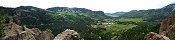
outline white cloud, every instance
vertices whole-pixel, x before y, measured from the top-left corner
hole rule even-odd
[[[0,6],[11,7],[26,6],[33,6],[46,9],[47,8],[59,6],[64,7],[76,7],[85,8],[98,11],[99,10],[106,12],[112,12],[123,11],[138,10],[147,9],[151,9],[160,8],[169,4],[175,2],[174,0],[0,0]]]

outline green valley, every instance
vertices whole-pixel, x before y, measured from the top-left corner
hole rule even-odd
[[[157,9],[141,10],[135,10],[128,12],[121,12],[125,14],[123,14],[119,16],[117,15],[115,15],[119,17],[113,17],[105,15],[106,14],[102,11],[94,11],[84,8],[77,8],[59,7],[54,7],[46,9],[43,9],[31,6],[21,6],[16,8],[0,7],[0,36],[4,36],[3,29],[4,31],[3,27],[5,27],[4,24],[7,21],[9,21],[8,17],[12,17],[14,22],[19,25],[21,26],[25,26],[28,28],[37,28],[41,30],[51,29],[49,30],[51,30],[54,37],[58,34],[62,32],[67,29],[69,29],[77,31],[81,36],[84,40],[109,40],[113,39],[120,40],[143,40],[145,35],[149,33],[150,32],[154,32],[158,33],[159,32],[159,28],[161,21],[165,19],[169,16],[174,12],[175,4],[171,4],[162,8]]]

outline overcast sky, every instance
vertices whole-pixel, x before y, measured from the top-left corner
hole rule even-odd
[[[125,12],[132,10],[141,10],[152,9],[161,8],[171,3],[175,3],[175,0],[0,0],[0,6],[8,7],[12,7],[25,6],[33,6],[45,9],[47,8],[54,7],[58,7],[56,6],[63,7],[72,7],[85,8],[96,11],[103,11],[107,13],[110,13],[122,11],[127,11]]]

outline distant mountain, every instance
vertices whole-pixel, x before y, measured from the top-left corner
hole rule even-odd
[[[17,7],[16,9],[20,9],[33,11],[42,11],[40,10],[45,11],[45,9],[43,9],[31,6],[19,6],[21,7]]]
[[[171,3],[173,4],[170,4],[160,9],[163,11],[166,12],[170,12],[174,10],[175,10],[175,3]]]
[[[127,12],[117,12],[115,13],[105,13],[105,15],[113,17],[118,17],[126,13]]]
[[[133,10],[124,14],[124,15],[118,17],[122,19],[123,18],[127,19],[128,18],[132,19],[136,18],[140,18],[143,19],[143,22],[140,22],[136,23],[137,27],[135,27],[126,31],[125,32],[120,35],[122,35],[120,39],[119,37],[119,40],[137,40],[135,39],[139,40],[143,40],[145,35],[146,36],[147,36],[145,40],[148,38],[150,38],[147,40],[150,40],[156,38],[157,40],[156,36],[153,35],[155,34],[147,35],[149,32],[154,32],[162,34],[168,37],[170,37],[170,39],[173,39],[174,35],[170,35],[173,33],[171,29],[175,29],[172,27],[174,27],[174,14],[173,16],[174,12],[172,11],[175,11],[174,8],[175,10],[175,3],[168,5],[162,8],[156,9],[142,10]],[[173,17],[169,17],[171,14]],[[168,18],[169,19],[165,20],[164,19]],[[162,36],[158,36],[159,38]],[[161,21],[164,20],[163,22]],[[163,28],[160,28],[161,27]],[[155,37],[152,37],[153,36]]]
[[[49,8],[46,10],[53,12],[57,12],[70,11],[78,12],[85,13],[89,15],[92,15],[92,17],[98,17],[102,18],[102,19],[107,17],[104,13],[103,11],[94,11],[84,8],[74,8],[62,7],[51,7],[53,8]]]
[[[125,15],[119,16],[122,18],[142,18],[148,21],[160,21],[166,18],[173,13],[171,13],[175,8],[175,3],[172,4],[168,5],[162,8],[156,9],[142,10],[133,10],[124,14]]]
[[[87,12],[91,11],[91,10],[83,8],[74,8],[62,7],[54,7],[46,9],[53,12],[57,12],[68,11],[76,11],[83,12]]]

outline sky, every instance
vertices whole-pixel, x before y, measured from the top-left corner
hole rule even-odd
[[[169,4],[174,3],[175,3],[175,0],[0,0],[0,6],[7,7],[12,7],[27,6],[32,6],[45,9],[53,7],[68,7],[73,8],[71,7],[85,8],[95,11],[105,11],[103,12],[107,13],[121,12],[122,11],[127,12],[133,10],[141,10],[154,9],[161,8]]]

